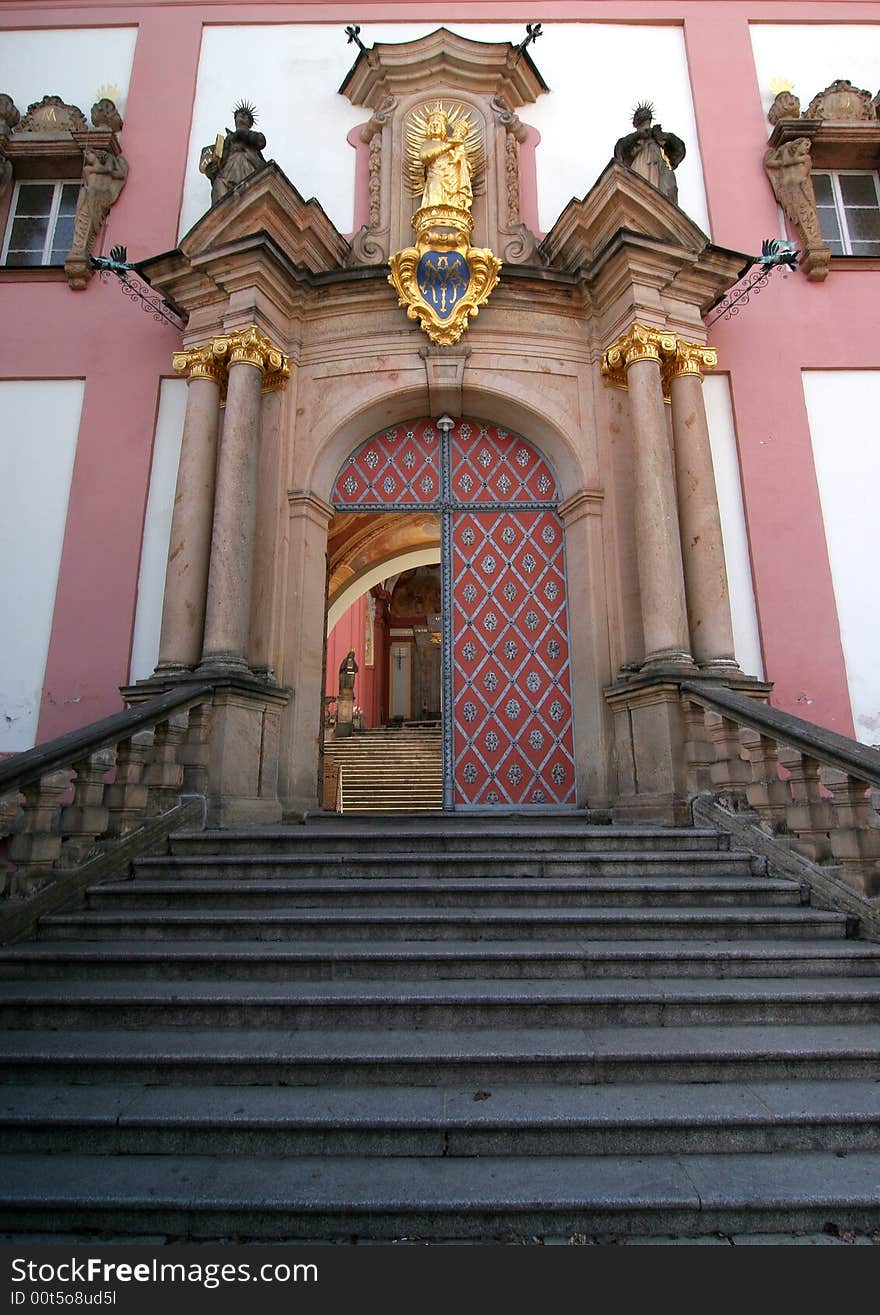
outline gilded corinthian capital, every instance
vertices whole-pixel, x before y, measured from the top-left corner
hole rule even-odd
[[[267,392],[283,387],[290,374],[289,358],[253,325],[242,330],[217,337],[207,344],[173,354],[173,369],[179,373],[187,373],[189,379],[206,378],[225,387],[229,367],[239,363],[249,364],[259,369],[263,375],[262,391]]]
[[[186,373],[189,379],[206,379],[217,384],[221,384],[225,373],[225,366],[214,356],[213,343],[193,348],[186,351],[174,353],[172,361],[173,369],[180,374]]]
[[[627,389],[627,368],[639,361],[656,361],[659,367],[664,400],[669,400],[671,380],[682,375],[702,375],[704,371],[717,365],[717,353],[714,349],[678,338],[674,333],[653,329],[636,323],[603,354],[601,369],[606,382],[611,386]]]
[[[664,364],[664,385],[680,376],[695,375],[701,378],[705,371],[712,369],[717,365],[717,353],[715,349],[681,339],[677,339],[675,352]]]

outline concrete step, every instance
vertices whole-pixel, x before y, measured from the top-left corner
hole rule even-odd
[[[876,1184],[880,1178],[880,1155],[782,1152],[774,1155],[606,1156],[415,1157],[133,1156],[6,1156],[0,1196],[0,1228],[7,1231],[111,1231],[114,1235],[155,1233],[248,1239],[304,1237],[492,1237],[502,1233],[537,1235],[746,1232],[821,1231],[830,1220],[840,1228],[875,1229],[880,1221]]]
[[[246,981],[405,980],[512,979],[679,978],[821,977],[843,975],[852,978],[880,976],[880,944],[849,939],[781,940],[689,940],[475,941],[409,942],[393,941],[178,941],[100,940],[38,941],[0,948],[0,975],[6,979],[118,980],[137,975],[139,980],[242,980]]]
[[[880,1151],[880,1111],[874,1082],[568,1086],[500,1086],[485,1094],[468,1087],[156,1087],[112,1085],[56,1087],[0,1086],[0,1151],[90,1154],[381,1156],[594,1155],[680,1155],[730,1152],[775,1154],[781,1151]]]
[[[698,1020],[701,1026],[772,1024],[816,1025],[877,1023],[880,1019],[880,979],[762,979],[732,981],[677,979],[599,979],[591,981],[441,981],[393,985],[386,981],[269,983],[263,982],[175,982],[0,981],[0,1028],[9,1030],[34,1028],[255,1028],[313,1030],[329,1029],[526,1028],[684,1027]]]
[[[342,1029],[304,1031],[174,1027],[161,1029],[7,1030],[0,1032],[0,1074],[4,1083],[70,1084],[109,1083],[224,1085],[465,1085],[491,1090],[494,1083],[598,1083],[876,1080],[880,1065],[880,1029],[871,1024],[815,1025],[690,1026],[571,1028]]]
[[[754,909],[716,908],[630,909],[625,908],[490,910],[475,907],[424,911],[405,908],[325,910],[155,910],[136,913],[96,911],[55,914],[41,920],[40,935],[43,940],[113,939],[162,940],[312,940],[322,936],[332,940],[429,941],[446,940],[483,942],[524,938],[531,940],[635,939],[642,940],[686,937],[721,940],[789,937],[801,939],[846,936],[848,919],[844,915],[803,908]]]
[[[807,902],[803,890],[796,883],[758,878],[657,878],[519,879],[385,879],[377,877],[365,881],[356,878],[238,879],[231,873],[223,879],[169,879],[170,869],[150,871],[148,878],[140,867],[138,879],[92,887],[86,894],[89,909],[224,908],[357,908],[379,908],[386,904],[411,908],[454,908],[460,905],[483,908],[545,907],[549,908],[714,906],[731,907],[797,907]]]
[[[525,846],[531,853],[568,850],[652,854],[662,851],[716,852],[730,848],[728,836],[703,828],[590,826],[582,814],[548,815],[540,812],[525,819],[520,815],[499,816],[432,816],[389,819],[388,828],[378,815],[369,822],[349,819],[335,814],[317,815],[306,824],[196,832],[175,832],[169,839],[171,854],[289,854],[310,849],[354,855],[419,851],[434,855],[448,850],[494,855],[503,847]]]
[[[174,855],[140,859],[134,864],[135,875],[149,878],[170,877],[189,879],[234,877],[238,879],[390,878],[411,884],[429,879],[466,879],[480,885],[487,879],[636,878],[640,880],[764,876],[764,862],[739,852],[695,856],[670,853],[635,855],[615,853],[568,853],[534,855],[519,850],[487,856],[452,851],[434,856],[418,851],[352,856],[346,853],[312,853],[257,855]]]

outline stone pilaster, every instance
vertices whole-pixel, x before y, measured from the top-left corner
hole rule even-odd
[[[717,365],[715,350],[679,339],[666,372],[671,399],[678,511],[691,649],[695,660],[706,673],[739,671],[734,655],[734,642],[721,523],[702,387],[703,371]]]
[[[634,516],[645,653],[643,671],[649,673],[692,667],[673,466],[664,408],[663,364],[676,353],[676,335],[635,324],[603,356],[602,371],[610,385],[628,388],[634,450]]]

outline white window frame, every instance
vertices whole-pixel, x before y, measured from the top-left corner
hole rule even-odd
[[[65,185],[81,186],[78,179],[28,178],[16,181],[9,213],[0,261],[0,265],[9,268],[24,269],[51,266],[51,258],[56,228],[61,202],[62,190]],[[17,211],[21,186],[50,185],[55,188],[48,218],[49,220],[41,259],[38,265],[25,265],[7,266],[7,260],[14,222],[17,217]]]
[[[825,175],[830,179],[835,211],[843,250],[842,255],[852,256],[852,240],[849,233],[846,208],[841,191],[839,180],[841,176],[869,176],[873,179],[878,208],[880,212],[880,175],[876,170],[864,169],[848,169],[814,168],[811,173]]]

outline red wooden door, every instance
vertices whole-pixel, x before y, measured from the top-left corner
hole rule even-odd
[[[347,510],[436,506],[442,515],[444,767],[447,806],[456,807],[575,805],[574,746],[563,525],[556,511],[559,493],[555,477],[540,453],[524,439],[495,426],[466,418],[451,422],[423,420],[391,428],[362,445],[341,470],[333,494],[334,505]]]

